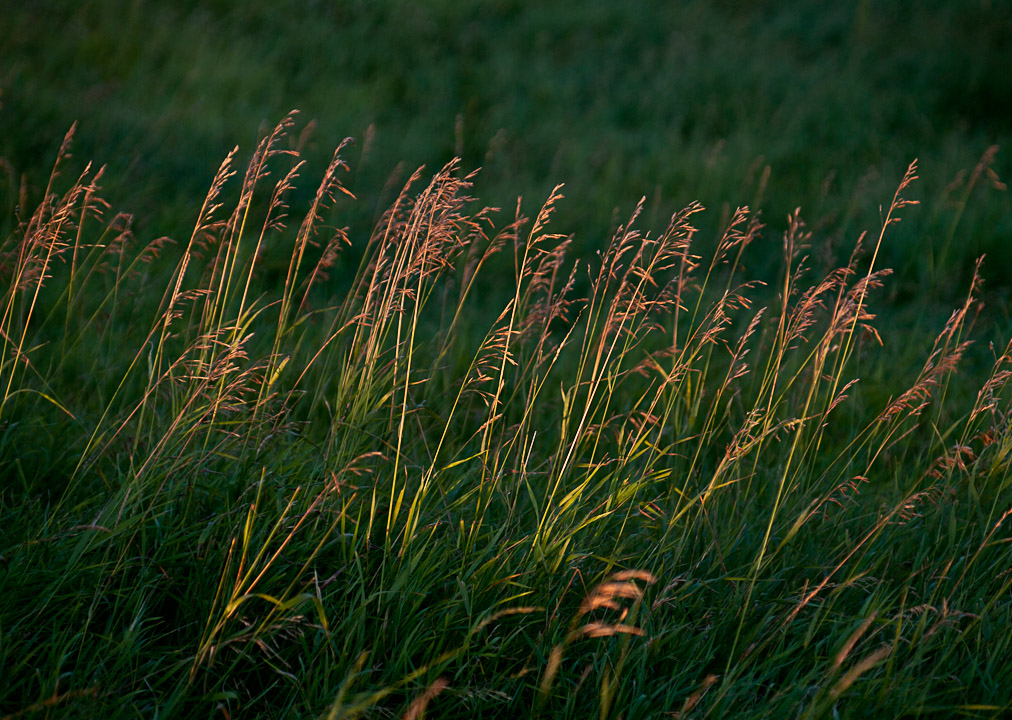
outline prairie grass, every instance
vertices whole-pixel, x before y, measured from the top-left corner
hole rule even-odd
[[[894,225],[913,212],[916,162],[903,175],[877,229],[856,239],[848,263],[822,273],[811,257],[821,240],[795,211],[781,237],[765,237],[757,212],[739,207],[717,238],[702,238],[694,225],[705,209],[691,203],[659,230],[640,230],[641,202],[596,258],[578,258],[551,218],[564,199],[558,187],[529,218],[521,201],[506,214],[471,198],[473,178],[453,162],[433,174],[414,173],[364,241],[334,224],[347,168],[339,146],[300,217],[288,207],[304,167],[289,143],[290,115],[261,141],[243,172],[233,151],[221,164],[188,240],[139,242],[102,199],[102,170],[68,176],[68,133],[41,205],[2,242],[0,500],[0,717],[76,716],[463,717],[709,717],[1000,716],[1012,709],[1010,394],[1012,343],[993,337],[985,370],[966,374],[981,293],[981,266],[932,344],[880,331],[879,305],[890,274],[880,261]],[[751,262],[780,257],[778,280],[769,288],[747,274]]]
[[[788,214],[799,205],[822,241],[815,258],[842,265],[858,231],[878,226],[878,211],[912,157],[920,158],[923,173],[917,192],[926,208],[908,216],[883,249],[883,265],[897,271],[888,292],[915,296],[926,283],[948,307],[970,282],[976,257],[987,253],[989,288],[1012,288],[1012,200],[987,191],[987,182],[954,182],[991,145],[1001,146],[994,168],[1006,180],[1012,171],[1012,82],[1005,59],[1012,54],[1012,3],[990,0],[937,0],[929,6],[904,0],[737,2],[705,0],[633,3],[583,0],[577,13],[568,2],[400,0],[296,4],[264,1],[163,3],[154,0],[8,2],[0,49],[0,155],[9,162],[15,183],[41,193],[61,137],[74,120],[82,121],[73,147],[79,156],[116,166],[104,179],[107,200],[136,214],[138,231],[186,237],[216,165],[237,142],[247,151],[292,106],[314,120],[289,137],[313,177],[322,176],[333,148],[349,133],[359,142],[345,153],[352,169],[343,182],[364,201],[345,205],[341,217],[355,237],[365,237],[412,170],[422,164],[434,169],[456,155],[466,168],[482,167],[473,190],[485,202],[510,208],[517,194],[542,199],[562,180],[568,197],[554,215],[582,258],[598,250],[644,194],[643,227],[657,228],[691,200],[710,209],[696,219],[707,241],[718,235],[739,202],[761,210],[768,226],[779,238]],[[779,253],[754,256],[749,277],[775,274]],[[312,183],[298,183],[291,200],[299,204],[312,194]],[[950,204],[966,204],[954,238]],[[404,173],[384,192],[384,182],[399,163]]]

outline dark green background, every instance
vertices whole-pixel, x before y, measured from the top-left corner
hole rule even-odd
[[[38,196],[59,143],[72,121],[80,121],[74,155],[110,165],[105,184],[114,209],[131,211],[142,234],[186,236],[219,160],[237,143],[247,158],[257,138],[292,108],[300,109],[298,131],[313,123],[300,145],[310,161],[301,190],[308,197],[330,153],[345,136],[354,136],[348,185],[361,199],[334,220],[364,235],[401,180],[423,162],[433,171],[459,153],[465,169],[484,168],[475,191],[483,201],[509,208],[523,194],[532,213],[557,182],[567,185],[555,230],[574,234],[581,253],[599,247],[642,195],[648,199],[644,226],[656,228],[675,210],[696,199],[712,210],[703,221],[714,231],[733,206],[759,204],[774,248],[788,212],[797,207],[818,232],[815,241],[845,256],[861,228],[877,232],[879,206],[888,202],[908,162],[919,157],[921,180],[910,195],[925,201],[890,238],[884,258],[900,272],[900,294],[962,294],[974,258],[985,251],[991,288],[1012,286],[1012,213],[1008,195],[979,186],[958,218],[953,209],[963,193],[945,190],[961,171],[969,171],[992,143],[1002,146],[993,169],[1007,178],[1012,118],[1012,4],[1000,1],[904,2],[603,2],[510,1],[204,2],[26,2],[7,7],[0,39],[0,156],[8,160],[8,207],[14,204],[22,175]],[[759,179],[768,164],[769,181],[760,197]]]

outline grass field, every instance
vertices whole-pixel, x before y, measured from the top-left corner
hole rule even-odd
[[[5,172],[0,259],[0,718],[69,717],[682,717],[1004,717],[1012,708],[1012,387],[1012,206],[1005,188],[1012,91],[1001,59],[1011,50],[1012,8],[1001,2],[943,3],[929,15],[914,4],[863,2],[830,10],[799,0],[787,3],[585,4],[580,12],[551,2],[272,4],[30,3],[11,12],[0,48],[0,154]]]

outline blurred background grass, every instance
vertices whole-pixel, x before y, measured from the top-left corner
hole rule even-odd
[[[59,142],[73,121],[81,122],[73,149],[77,160],[110,165],[105,187],[115,209],[134,213],[138,233],[186,238],[220,159],[238,142],[246,158],[258,137],[292,108],[299,108],[307,177],[318,178],[333,148],[346,136],[356,137],[348,186],[361,198],[334,220],[364,235],[410,171],[424,163],[433,171],[458,154],[465,169],[483,167],[475,192],[484,202],[510,209],[521,193],[535,209],[556,183],[567,183],[554,230],[572,234],[583,254],[600,247],[641,196],[647,197],[645,226],[661,229],[670,213],[696,199],[712,210],[702,221],[716,228],[737,204],[761,209],[775,260],[787,214],[797,206],[816,232],[814,257],[847,253],[860,230],[877,230],[879,205],[887,204],[907,164],[917,156],[922,178],[910,195],[925,202],[892,234],[883,259],[900,273],[894,293],[903,300],[929,293],[945,301],[963,293],[976,257],[986,252],[989,287],[1003,299],[1012,283],[1012,204],[982,178],[962,210],[966,178],[988,147],[1000,145],[992,170],[1007,179],[1012,128],[1012,3],[995,0],[957,0],[926,3],[866,0],[828,5],[814,0],[657,2],[476,0],[306,2],[157,2],[117,0],[87,3],[41,0],[7,6],[0,41],[0,156],[7,161],[7,204],[40,197]]]

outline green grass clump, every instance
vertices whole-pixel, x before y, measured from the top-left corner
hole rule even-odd
[[[738,208],[715,239],[701,239],[702,206],[690,203],[658,230],[638,230],[642,203],[589,262],[574,256],[570,237],[554,233],[559,187],[529,220],[520,204],[504,217],[471,198],[473,178],[453,162],[430,177],[415,172],[366,239],[334,224],[348,195],[340,147],[299,216],[288,208],[304,167],[287,142],[290,116],[262,140],[243,174],[231,153],[220,166],[188,241],[137,243],[122,215],[109,218],[97,171],[68,177],[67,138],[41,205],[18,221],[0,249],[3,283],[0,419],[0,717],[72,716],[467,717],[824,717],[964,715],[998,717],[1012,708],[1009,424],[1012,345],[993,337],[989,356],[971,346],[982,281],[975,273],[961,301],[926,344],[875,316],[890,275],[881,260],[894,225],[908,215],[916,164],[909,166],[875,233],[858,237],[845,264],[823,269],[812,256],[821,239],[793,212],[782,236],[766,237],[754,211]],[[746,271],[775,251],[781,261],[775,286],[765,288]]]

